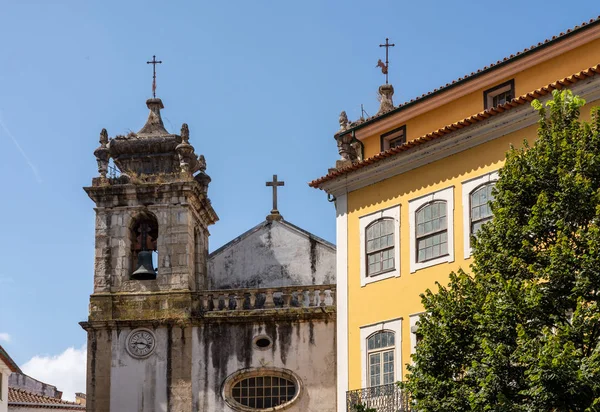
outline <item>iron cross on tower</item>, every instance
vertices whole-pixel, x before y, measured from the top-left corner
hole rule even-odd
[[[271,186],[273,190],[273,209],[270,215],[266,218],[269,220],[277,220],[281,219],[280,214],[277,207],[277,187],[286,185],[284,181],[277,181],[277,175],[273,175],[273,181],[269,182],[266,182],[266,186]]]
[[[156,60],[156,56],[154,55],[152,61],[148,61],[147,64],[152,64],[153,66],[153,81],[152,86],[153,98],[156,98],[156,64],[162,64],[162,61],[158,61]]]
[[[388,57],[389,47],[393,47],[396,45],[394,44],[390,44],[388,38],[386,38],[386,43],[384,44],[380,44],[379,47],[385,47],[386,49],[386,56],[385,67],[383,64],[379,59],[378,66],[382,68],[382,73],[385,74],[386,78],[386,84],[388,84],[388,72],[389,64]]]

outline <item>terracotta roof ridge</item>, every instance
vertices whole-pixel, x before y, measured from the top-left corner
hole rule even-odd
[[[554,90],[563,88],[586,78],[600,73],[600,63],[596,65],[554,82],[517,97],[506,103],[495,107],[490,108],[453,123],[421,136],[396,147],[389,149],[356,163],[331,172],[324,176],[308,183],[310,187],[316,188],[319,185],[325,182],[380,161],[425,143],[431,140],[439,138],[452,132],[482,121],[488,118],[525,104],[550,93]]]
[[[13,387],[9,387],[9,403],[44,403],[50,405],[62,405],[81,406],[74,402],[68,401],[61,399],[35,393],[22,388]],[[14,399],[19,398],[21,399]]]
[[[376,119],[395,113],[407,105],[410,105],[430,96],[446,90],[446,89],[468,80],[476,76],[510,62],[514,59],[519,58],[526,54],[530,53],[550,44],[562,40],[563,38],[583,29],[588,28],[589,26],[600,22],[600,16],[597,17],[568,29],[543,41],[512,54],[475,71],[453,80],[448,83],[398,105],[393,110],[383,113],[373,115],[364,119],[359,119],[353,122],[350,128],[345,130],[336,132],[335,136],[346,133],[356,127],[368,123]]]

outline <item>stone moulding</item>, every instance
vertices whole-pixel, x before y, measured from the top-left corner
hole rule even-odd
[[[318,285],[271,288],[203,291],[199,292],[183,291],[161,291],[126,293],[98,293],[91,295],[89,321],[81,323],[84,328],[97,322],[104,324],[114,322],[136,325],[171,323],[194,324],[225,320],[229,322],[237,320],[244,322],[253,319],[270,319],[277,318],[297,320],[319,318],[329,318],[336,313],[335,285]]]
[[[84,188],[89,197],[95,202],[98,208],[140,207],[140,205],[181,204],[189,203],[207,225],[213,224],[219,220],[201,183],[194,180],[185,180],[159,184],[140,184],[96,185]]]

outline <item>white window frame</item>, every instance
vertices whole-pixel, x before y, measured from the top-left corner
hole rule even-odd
[[[490,89],[484,91],[484,99],[485,97],[484,108],[486,110],[495,107],[493,104],[493,98],[503,93],[511,91],[512,93],[512,98],[516,98],[514,83],[514,79],[498,85]]]
[[[402,339],[402,317],[360,327],[360,339],[361,361],[361,388],[365,388],[368,387],[369,378],[368,361],[368,352],[367,339],[376,332],[387,331],[394,332],[395,336],[394,359],[395,357],[394,368],[394,382],[401,380],[402,374],[402,361],[401,357]]]
[[[449,187],[420,197],[409,201],[409,221],[410,243],[410,272],[413,273],[421,269],[443,263],[454,262],[454,186]],[[416,247],[417,243],[416,234],[416,212],[424,205],[434,201],[445,201],[447,206],[447,230],[448,254],[437,258],[422,262],[417,262],[417,252]]]
[[[395,350],[396,345],[395,342],[396,335],[393,331],[384,330],[382,331],[378,331],[368,337],[367,338],[367,360],[366,367],[368,371],[367,376],[367,382],[369,387],[380,386],[385,385],[396,382]],[[385,380],[385,365],[384,354],[392,351],[393,358],[393,362],[392,381],[388,383],[381,383],[378,385],[373,385],[371,373],[371,356],[376,355],[379,359],[380,373],[379,375],[382,380]],[[369,349],[368,343],[370,339],[379,334],[384,334],[391,334],[394,338],[394,344],[384,347],[376,349]]]
[[[473,191],[483,185],[497,181],[499,177],[497,170],[481,176],[467,180],[462,182],[462,194],[463,228],[464,259],[468,259],[472,256],[471,239],[471,206],[470,197]]]
[[[401,145],[406,143],[406,124],[400,127],[386,133],[380,136],[381,148],[382,152],[391,149],[391,142],[397,139],[402,138],[403,142],[395,147],[401,146]]]
[[[394,277],[400,277],[400,205],[396,205],[364,216],[359,217],[359,222],[360,274],[361,288],[371,283]],[[384,218],[391,218],[394,222],[394,269],[383,273],[376,274],[372,276],[367,276],[366,239],[366,228],[375,221]]]

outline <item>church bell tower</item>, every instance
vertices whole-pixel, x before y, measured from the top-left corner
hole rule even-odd
[[[159,410],[158,405],[168,404],[171,411],[191,411],[191,372],[186,364],[191,356],[190,329],[176,328],[199,311],[193,297],[194,292],[207,288],[208,226],[219,220],[207,196],[210,178],[206,173],[206,164],[203,156],[198,157],[189,141],[189,127],[183,123],[180,134],[171,134],[165,128],[161,118],[162,100],[155,97],[146,101],[149,112],[148,119],[139,132],[109,138],[105,128],[100,133],[100,145],[95,151],[99,175],[85,191],[95,203],[95,260],[93,293],[90,298],[89,319],[81,324],[88,333],[87,410],[98,412],[131,410],[127,407],[127,396],[138,397],[137,404],[146,406],[139,410]]]

